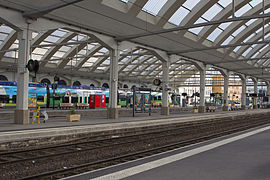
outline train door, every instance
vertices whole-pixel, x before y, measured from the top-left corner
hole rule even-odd
[[[99,107],[104,108],[106,107],[106,98],[105,94],[103,95],[101,95],[101,99],[102,97],[101,102],[101,106]]]
[[[88,92],[87,94],[86,103],[90,104],[89,98],[91,94],[91,92]]]
[[[100,108],[101,104],[101,95],[96,95],[95,98],[96,108]]]
[[[46,92],[47,96],[45,97],[47,98],[46,101],[47,99],[46,106],[48,109],[50,106],[50,95],[51,97],[50,93],[50,89],[48,83],[46,86]]]
[[[89,93],[86,91],[83,91],[83,98],[82,103],[88,103],[88,98],[89,94],[88,96]]]

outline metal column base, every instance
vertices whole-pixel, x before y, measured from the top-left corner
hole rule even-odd
[[[228,111],[228,106],[223,106],[222,109],[224,111]]]
[[[107,118],[110,119],[118,119],[119,115],[118,117],[118,109],[116,108],[108,108],[107,111]]]
[[[165,115],[168,116],[170,115],[169,108],[170,107],[161,107],[161,115]]]
[[[17,110],[16,108],[15,113],[15,118],[14,120],[15,124],[29,124],[29,110]]]
[[[204,113],[205,111],[205,106],[198,106],[198,113]]]
[[[245,110],[246,108],[246,106],[245,105],[241,105],[241,110]]]

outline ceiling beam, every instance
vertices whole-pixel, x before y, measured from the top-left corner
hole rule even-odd
[[[42,48],[47,47],[62,46],[74,45],[81,44],[89,44],[97,42],[93,40],[88,40],[86,41],[77,41],[73,42],[59,43],[50,43],[35,45],[34,45],[29,48]],[[17,51],[20,49],[18,48],[11,48],[13,49],[4,50],[0,50],[0,53],[4,52]]]
[[[173,51],[167,53],[169,54],[180,54],[194,52],[209,50],[215,49],[228,48],[241,46],[245,46],[257,44],[266,44],[270,43],[270,40],[263,40],[265,41],[251,42],[242,43],[234,44],[223,45],[211,47],[201,48],[192,49],[180,51]]]
[[[234,71],[249,70],[252,70],[257,69],[255,70],[264,69],[269,69],[270,67],[255,67],[253,68],[245,68],[231,69]]]
[[[190,25],[175,27],[176,28],[164,29],[160,30],[151,32],[147,32],[131,35],[115,37],[116,41],[124,41],[142,37],[155,35],[172,32],[177,31],[186,30],[188,29],[202,27],[207,26],[220,24],[230,22],[240,21],[253,19],[264,18],[270,17],[270,13],[265,13],[267,14],[255,15],[246,16],[230,18],[222,20],[211,21],[207,22],[194,24]]]
[[[46,14],[47,14],[54,10],[71,5],[79,2],[83,1],[85,0],[66,0],[64,1],[60,1],[60,3],[54,4],[47,7],[46,7],[39,9],[28,11],[27,11],[23,13],[23,17],[31,19],[36,19],[45,15]]]
[[[247,58],[239,59],[224,61],[224,62],[210,63],[213,65],[221,64],[228,63],[234,63],[246,61],[263,60],[261,59],[270,59],[270,57],[261,57],[259,58]],[[225,58],[224,60],[226,60]]]

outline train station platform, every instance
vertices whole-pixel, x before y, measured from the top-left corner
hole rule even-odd
[[[71,177],[65,178],[65,180],[84,180],[88,179],[95,180],[114,180],[118,179],[133,180],[143,179],[146,180],[165,180],[163,179],[177,180],[181,179],[190,180],[266,180],[270,179],[270,173],[269,169],[270,157],[269,145],[270,137],[270,125],[265,125],[263,126],[242,132],[189,146],[156,155],[125,163],[100,170],[85,173]]]
[[[158,113],[154,113],[150,116],[147,114],[138,114],[134,117],[130,116],[122,116],[118,119],[108,119],[104,117],[99,117],[83,116],[81,121],[75,122],[67,122],[66,117],[58,117],[50,118],[46,123],[23,125],[14,124],[10,121],[0,120],[0,143],[33,139],[48,137],[64,136],[78,134],[97,132],[113,130],[131,128],[137,128],[149,126],[160,125],[174,123],[194,121],[205,120],[210,119],[223,118],[239,116],[247,116],[251,115],[256,114],[270,113],[270,109],[255,109],[257,110],[233,111],[227,111],[229,112],[221,111],[212,113],[194,114],[190,112],[185,112],[174,114],[169,115],[171,116],[163,116]]]

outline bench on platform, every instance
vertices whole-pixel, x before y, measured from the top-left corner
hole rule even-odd
[[[216,108],[215,106],[207,106],[206,108],[206,112],[215,112]]]
[[[87,103],[77,103],[76,106],[77,108],[82,109],[80,108],[85,109],[89,107],[89,104]]]
[[[152,105],[154,107],[161,107],[161,103],[159,102],[153,102]]]
[[[73,104],[71,103],[60,103],[59,105],[59,109],[65,109],[63,108],[67,109],[70,108],[68,109],[73,108]]]

